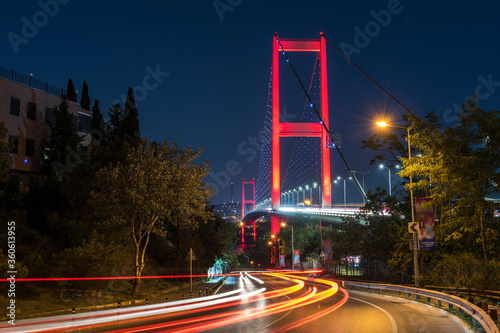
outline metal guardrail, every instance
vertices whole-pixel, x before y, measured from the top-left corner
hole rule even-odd
[[[448,293],[448,294],[465,295],[487,299],[488,299],[495,303],[500,304],[500,291],[484,290],[471,289],[463,288],[450,287],[432,286],[426,286],[427,289],[437,291]]]
[[[57,87],[46,82],[36,79],[31,75],[27,75],[16,72],[13,70],[5,68],[0,66],[0,77],[19,83],[50,94],[57,96],[61,98],[65,93],[64,89]]]
[[[397,291],[401,296],[401,293],[407,293],[409,296],[414,295],[417,300],[421,297],[426,297],[429,299],[434,299],[438,300],[438,304],[442,302],[448,303],[451,307],[455,306],[461,309],[468,314],[480,324],[487,333],[499,333],[499,329],[489,315],[483,310],[477,306],[459,297],[440,292],[423,289],[400,286],[392,285],[388,285],[354,282],[346,281],[342,281],[342,287],[346,286],[370,289],[375,289],[391,291]]]

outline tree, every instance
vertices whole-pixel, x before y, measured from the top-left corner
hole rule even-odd
[[[75,157],[82,158],[76,152],[83,138],[78,135],[73,119],[73,115],[69,113],[68,109],[69,107],[67,100],[63,99],[60,105],[54,108],[54,115],[55,119],[54,123],[49,124],[50,130],[50,141],[44,143],[50,150],[48,154],[49,160],[55,168],[54,170],[58,170],[59,167],[71,165],[78,161],[74,161]]]
[[[121,132],[124,140],[134,146],[140,141],[140,132],[138,116],[138,112],[135,101],[135,97],[133,88],[129,87],[126,102],[124,106],[122,126]]]
[[[362,149],[368,148],[378,153],[369,162],[371,166],[377,162],[387,161],[391,165],[395,165],[399,163],[399,156],[403,156],[407,153],[407,149],[403,139],[406,138],[406,130],[396,129],[393,131],[384,131],[377,133],[362,141]]]
[[[189,147],[182,149],[178,147],[177,143],[170,145],[168,140],[161,144],[143,139],[138,146],[132,148],[124,161],[100,169],[96,174],[95,189],[91,194],[92,198],[89,205],[94,208],[98,218],[105,223],[129,234],[135,254],[134,263],[135,277],[141,277],[145,264],[145,254],[152,233],[164,235],[163,224],[172,223],[179,225],[196,225],[197,221],[209,219],[210,213],[206,208],[209,196],[214,193],[203,181],[209,171],[207,162],[197,165],[193,162],[201,153],[201,149],[194,151]],[[138,291],[141,279],[135,279],[132,294]]]
[[[94,140],[102,144],[105,138],[104,137],[105,133],[104,120],[101,112],[100,111],[99,104],[99,100],[95,99],[94,104],[92,108],[91,131],[90,132],[92,136],[93,140]]]
[[[67,91],[65,96],[62,97],[64,97],[68,100],[70,101],[77,102],[77,95],[73,82],[71,78],[69,78],[67,85]]]
[[[439,125],[434,114],[430,113],[425,121],[413,116],[414,132],[411,138],[412,145],[422,152],[422,156],[410,159],[402,158],[404,169],[399,174],[405,177],[412,175],[419,177],[413,186],[433,197],[433,202],[441,212],[443,227],[455,226],[444,239],[469,243],[474,249],[474,228],[478,228],[480,242],[485,263],[487,263],[489,250],[487,243],[487,234],[493,232],[486,227],[485,218],[488,214],[492,215],[493,206],[485,200],[487,196],[500,194],[500,190],[498,186],[500,182],[500,113],[495,111],[487,112],[478,108],[477,101],[472,98],[462,106],[463,110],[456,125],[442,130]],[[499,240],[492,239],[493,243]]]
[[[191,246],[194,248],[198,248],[198,253],[202,252],[206,263],[212,264],[217,258],[231,258],[234,253],[233,249],[237,242],[237,235],[238,227],[232,222],[228,221],[217,215],[216,215],[211,219],[199,224],[199,225],[195,232],[193,239],[198,246]]]
[[[88,91],[88,86],[86,82],[86,81],[83,82],[82,93],[80,103],[81,108],[85,109],[86,110],[90,110],[90,99]]]

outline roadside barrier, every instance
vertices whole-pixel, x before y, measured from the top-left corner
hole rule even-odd
[[[478,323],[488,333],[499,333],[499,330],[492,318],[481,308],[459,297],[440,292],[429,290],[402,286],[354,282],[346,281],[342,281],[342,286],[350,289],[394,296],[408,299],[418,301],[424,304],[428,304],[446,310],[445,304],[449,305],[447,309],[452,315],[458,316],[453,311],[455,307],[460,311],[466,313],[472,318],[472,322]]]

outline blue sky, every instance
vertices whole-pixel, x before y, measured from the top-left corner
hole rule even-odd
[[[214,174],[220,174],[233,159],[240,167],[233,177],[238,200],[242,178],[257,178],[258,157],[247,162],[248,156],[238,152],[239,145],[257,135],[264,122],[271,58],[271,43],[275,31],[283,38],[318,38],[321,31],[336,45],[360,46],[351,58],[419,116],[435,109],[445,124],[453,125],[454,105],[459,105],[469,95],[480,94],[480,106],[486,110],[498,109],[500,104],[499,35],[498,13],[500,5],[492,1],[425,1],[421,0],[381,1],[265,1],[235,0],[205,1],[120,1],[42,0],[38,1],[9,1],[3,5],[0,26],[0,66],[24,73],[31,73],[39,79],[64,88],[70,76],[79,91],[84,80],[88,83],[92,100],[99,98],[103,112],[131,86],[139,88],[143,94],[138,100],[139,116],[142,134],[153,140],[162,141],[167,137],[193,147],[203,146],[203,158],[210,160]],[[343,148],[354,168],[371,172],[364,177],[368,187],[387,186],[387,174],[368,164],[371,153],[361,150],[361,141],[373,132],[372,122],[376,114],[391,114],[397,120],[404,113],[332,49],[328,48],[328,63],[331,123],[342,134]],[[220,192],[213,202],[230,201],[230,187],[220,185]],[[333,176],[347,174],[336,155],[333,159]],[[357,194],[353,185],[347,189],[355,201]],[[359,30],[368,35],[368,39],[359,38]],[[291,97],[289,109],[295,109]]]

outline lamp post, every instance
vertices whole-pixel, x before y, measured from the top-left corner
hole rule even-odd
[[[419,277],[418,254],[418,237],[417,233],[413,233],[413,242],[414,260],[415,282],[415,287],[418,288],[419,286]],[[410,131],[409,126],[405,127],[402,126],[390,125],[383,121],[380,121],[376,124],[381,127],[387,127],[385,126],[397,128],[406,129],[407,133],[408,155],[408,159],[411,160],[411,150],[410,135]],[[410,175],[410,190],[411,210],[412,222],[416,221],[415,220],[414,197],[412,182],[412,175]]]
[[[356,170],[353,170],[354,173],[358,173],[362,174],[362,183],[363,189],[366,193],[365,181],[364,183],[364,175],[370,172],[370,171],[365,172],[361,172]],[[366,204],[366,200],[364,195],[363,198],[363,204]]]
[[[391,169],[393,168],[392,166],[388,167],[386,167],[382,164],[380,164],[379,168],[384,168],[388,170],[388,174],[389,190],[389,194],[391,197],[392,193],[391,176]],[[396,165],[395,168],[398,169],[399,169],[399,165]]]
[[[318,183],[315,182],[313,185],[314,188],[318,188],[318,205],[322,206],[320,205],[322,205],[321,200],[321,185],[318,186]]]
[[[336,183],[337,183],[337,180],[343,180],[343,184],[344,188],[343,187],[344,197],[344,208],[346,208],[346,185],[345,181],[348,179],[352,179],[352,177],[344,178],[343,178],[339,176],[336,178],[338,179],[333,182]]]
[[[294,270],[294,235],[293,226],[291,226],[291,235],[292,233],[291,242],[291,250],[292,248],[291,255],[292,253],[291,262],[292,270]],[[288,225],[284,222],[282,222],[281,225],[282,227],[286,227]]]
[[[304,200],[304,191],[302,187],[299,187],[299,191],[302,191],[303,197],[302,199]],[[298,202],[300,202],[300,198],[298,194],[298,198],[297,196],[298,200]]]

